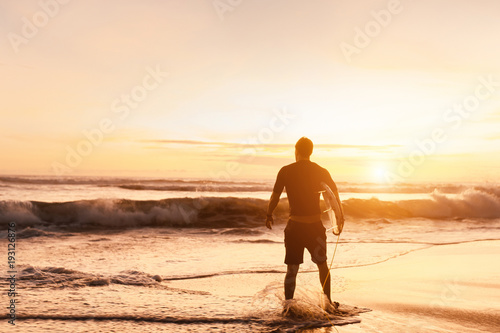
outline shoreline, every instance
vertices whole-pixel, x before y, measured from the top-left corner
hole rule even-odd
[[[500,308],[500,284],[497,280],[500,270],[495,264],[500,256],[500,240],[478,241],[455,244],[437,245],[411,252],[383,262],[366,266],[332,269],[332,299],[346,305],[371,308],[372,312],[360,314],[361,323],[338,327],[338,332],[391,332],[395,331],[420,332],[423,328],[427,332],[496,332],[500,326],[500,311],[496,310]],[[246,297],[253,297],[270,284],[281,284],[285,274],[278,273],[252,274],[242,274],[228,276],[219,276],[196,280],[170,281],[168,286],[206,292],[222,296],[226,295]],[[304,287],[319,289],[316,272],[299,272],[297,282],[297,291]]]
[[[134,233],[118,234],[114,237],[94,234],[59,238],[43,237],[19,241],[31,245],[20,252],[19,263],[35,261],[41,277],[27,275],[23,283],[28,288],[23,290],[19,327],[49,330],[62,324],[69,327],[84,325],[90,331],[99,331],[100,326],[127,331],[143,325],[152,331],[171,330],[205,332],[205,324],[220,331],[242,332],[257,332],[270,327],[297,328],[328,326],[328,322],[308,322],[320,301],[322,294],[317,273],[307,254],[298,276],[295,298],[308,319],[295,321],[281,316],[286,265],[282,264],[283,243],[261,244],[234,242],[244,236],[229,237],[207,249],[207,235],[166,233],[150,230],[139,237]],[[500,284],[497,280],[500,270],[495,265],[500,254],[500,240],[482,240],[428,246],[417,248],[389,243],[380,247],[367,246],[363,243],[339,243],[333,266],[347,261],[360,264],[373,257],[382,256],[397,249],[399,254],[381,262],[332,269],[332,298],[348,311],[344,317],[335,319],[336,325],[352,323],[336,327],[338,332],[496,332],[500,322]],[[199,277],[192,276],[188,279],[168,279],[167,274],[177,273],[201,273]],[[323,333],[337,332],[334,328],[324,327],[320,329],[307,328],[306,332]],[[53,310],[49,318],[40,310],[48,304]],[[231,274],[201,275],[214,269]],[[179,263],[169,254],[174,252],[185,260]],[[328,243],[328,253],[333,255],[334,243]],[[433,229],[423,229],[420,236],[425,236]],[[253,271],[252,264],[267,269]],[[56,268],[51,258],[58,258]],[[42,283],[43,289],[34,285]],[[365,308],[373,310],[363,313]],[[450,241],[454,238],[441,237]]]

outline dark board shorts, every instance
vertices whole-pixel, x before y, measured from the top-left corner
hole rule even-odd
[[[285,235],[285,245],[286,249],[285,264],[290,265],[297,265],[303,263],[303,258],[304,250],[306,247],[311,255],[312,261],[317,264],[321,264],[327,261],[326,252],[326,230],[321,221],[310,223],[303,223],[289,220],[284,231]]]

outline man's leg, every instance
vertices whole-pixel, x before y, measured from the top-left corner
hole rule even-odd
[[[299,265],[287,265],[287,272],[285,278],[284,285],[285,295],[285,299],[293,299],[295,289],[296,285],[296,277],[299,269]]]
[[[330,286],[331,282],[328,266],[326,262],[326,261],[321,264],[317,264],[319,271],[320,282],[323,288],[323,292],[327,297],[330,302],[331,302],[331,295]]]

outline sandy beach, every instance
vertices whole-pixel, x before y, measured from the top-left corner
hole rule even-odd
[[[338,269],[332,269],[334,298],[343,304],[369,308],[373,311],[359,315],[362,323],[336,327],[337,331],[346,333],[357,332],[497,332],[500,325],[500,291],[498,259],[500,255],[500,241],[481,241],[468,243],[434,246],[426,249],[418,250],[382,263],[361,267]],[[278,283],[282,280],[282,274],[240,274],[242,275],[221,276],[196,280],[173,281],[169,285],[174,287],[207,292],[220,295],[235,295],[252,297],[260,291],[263,285]],[[316,285],[316,273],[299,273],[298,282],[298,291],[305,286]],[[311,332],[336,332],[333,328],[312,329]]]

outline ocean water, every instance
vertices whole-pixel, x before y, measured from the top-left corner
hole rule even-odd
[[[355,324],[363,319],[364,304],[342,304],[337,313],[328,315],[321,308],[323,304],[315,267],[306,253],[301,269],[293,318],[282,315],[283,305],[282,280],[285,272],[283,234],[287,218],[288,204],[284,193],[278,207],[273,230],[264,228],[265,213],[273,182],[213,182],[206,180],[119,178],[2,176],[0,180],[0,197],[1,247],[7,249],[9,223],[15,222],[16,332],[122,332],[135,330],[145,332],[274,332],[323,327],[322,332],[334,332],[330,325]],[[346,281],[335,274],[335,269],[372,265],[421,249],[444,244],[500,239],[500,190],[497,184],[404,184],[393,186],[374,184],[337,183],[346,215],[344,231],[338,240],[333,234],[328,234],[328,255],[330,259],[337,242],[338,246],[332,266],[332,297],[345,287]],[[11,328],[6,311],[0,324],[1,332]],[[2,279],[2,289],[9,289],[9,281]],[[9,297],[2,297],[3,302],[8,306]],[[8,270],[6,255],[4,266]]]

